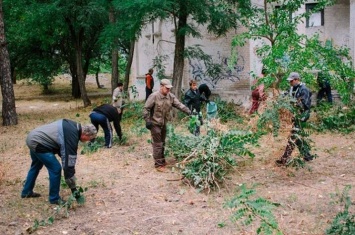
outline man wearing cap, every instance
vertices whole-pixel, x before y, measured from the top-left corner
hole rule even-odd
[[[96,137],[97,131],[93,125],[82,125],[73,121],[65,119],[61,119],[52,123],[41,126],[31,131],[27,136],[26,143],[30,150],[30,154],[32,161],[23,189],[21,193],[21,198],[29,198],[40,197],[41,195],[33,191],[37,177],[44,164],[47,169],[49,174],[49,202],[52,204],[59,204],[63,202],[59,194],[60,189],[61,173],[63,167],[65,180],[75,197],[78,192],[76,186],[75,167],[77,156],[78,144],[79,140],[85,142],[90,140]],[[61,165],[55,156],[57,153],[61,159]]]
[[[296,108],[298,112],[293,118],[293,128],[286,147],[284,153],[279,160],[275,161],[277,165],[287,165],[289,159],[296,145],[299,150],[305,161],[309,161],[313,160],[313,156],[310,153],[310,147],[302,138],[302,123],[306,122],[310,118],[311,98],[311,93],[309,89],[305,85],[305,84],[300,82],[300,75],[296,72],[291,72],[287,80],[290,84],[290,89],[289,94],[295,103]]]
[[[166,164],[164,154],[164,149],[166,134],[166,126],[167,122],[171,119],[170,112],[173,106],[174,107],[189,115],[190,114],[190,110],[176,98],[174,94],[170,93],[170,89],[172,88],[171,82],[167,79],[162,79],[160,83],[160,90],[153,93],[149,96],[144,106],[143,112],[143,116],[146,123],[146,128],[150,130],[152,138],[153,155],[155,163],[155,168],[159,171],[165,171]]]

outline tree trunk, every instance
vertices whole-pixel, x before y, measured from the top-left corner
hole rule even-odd
[[[119,70],[118,66],[119,56],[117,47],[118,43],[118,42],[117,38],[114,38],[112,47],[111,60],[112,71],[111,72],[111,92],[118,86],[119,78]],[[113,7],[111,4],[109,11],[109,21],[111,25],[114,25],[116,21],[115,12]]]
[[[72,80],[72,96],[75,98],[80,98],[81,96],[81,94],[79,84],[77,73],[76,65],[72,65],[71,64],[70,69]]]
[[[2,0],[0,0],[0,75],[2,98],[2,117],[4,126],[14,125],[18,124],[18,122],[15,104],[15,99],[12,81],[11,76],[11,69],[9,55],[6,44],[4,25],[3,17],[2,4]]]
[[[128,57],[125,72],[124,87],[124,91],[126,91],[128,90],[129,80],[130,72],[133,60],[135,45],[135,40],[132,40],[130,43],[130,48]]]
[[[118,86],[119,78],[118,60],[119,56],[118,51],[116,46],[114,45],[112,49],[111,58],[111,64],[112,68],[111,75],[111,93],[112,93],[114,89]]]
[[[174,56],[173,77],[172,82],[173,88],[172,87],[172,92],[180,101],[181,93],[182,81],[184,66],[184,60],[185,38],[185,33],[182,32],[182,30],[187,24],[187,20],[188,16],[185,12],[183,6],[179,16],[178,26],[175,35],[176,40]]]
[[[83,69],[82,56],[82,41],[83,29],[81,29],[78,34],[75,45],[76,63],[77,73],[80,91],[81,93],[81,99],[82,97],[84,107],[91,105],[91,102],[87,94],[85,84],[85,78]]]
[[[99,81],[99,71],[98,69],[95,73],[95,77],[97,86],[99,89],[102,88]]]

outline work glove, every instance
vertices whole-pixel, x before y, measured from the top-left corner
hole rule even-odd
[[[148,121],[146,123],[146,128],[150,130],[151,130],[151,129],[153,126],[152,122]]]

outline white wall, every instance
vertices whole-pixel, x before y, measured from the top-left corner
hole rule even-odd
[[[231,101],[248,106],[249,104],[251,78],[250,73],[251,70],[258,74],[261,70],[261,58],[258,58],[255,52],[261,41],[251,41],[242,48],[238,48],[238,57],[236,63],[230,66],[231,50],[231,42],[234,35],[241,33],[243,29],[233,30],[224,37],[218,38],[209,34],[203,26],[199,27],[203,39],[190,38],[186,38],[186,46],[191,46],[199,44],[205,52],[213,57],[214,62],[222,65],[224,69],[221,75],[217,77],[208,77],[205,73],[207,68],[202,61],[194,60],[185,60],[184,72],[182,86],[183,89],[188,89],[188,80],[193,79],[197,80],[201,83],[206,83],[211,89],[213,94],[220,96],[224,100]],[[172,22],[158,22],[148,24],[144,29],[142,35],[137,41],[135,51],[130,80],[130,85],[135,85],[139,93],[137,99],[142,100],[145,98],[145,83],[144,76],[153,65],[153,59],[159,55],[168,57],[164,62],[166,69],[166,75],[172,77],[175,41],[173,32],[174,28]],[[331,39],[335,45],[350,47],[354,59],[355,37],[355,0],[338,0],[336,5],[325,9],[325,13],[324,26],[306,28],[305,22],[298,26],[299,32],[307,35],[311,35],[317,32],[321,35],[321,40]],[[159,82],[155,72],[153,75],[155,78],[155,90],[159,89]],[[295,13],[296,15],[306,10],[304,6]],[[257,4],[262,4],[262,0],[253,0]]]

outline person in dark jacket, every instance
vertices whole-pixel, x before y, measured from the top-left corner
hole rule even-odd
[[[198,88],[199,92],[202,97],[204,96],[207,99],[205,100],[209,100],[210,94],[211,96],[211,91],[209,87],[205,84],[201,84]]]
[[[196,112],[199,116],[199,120],[201,125],[203,125],[203,122],[201,112],[200,114],[201,108],[201,101],[207,101],[207,99],[201,96],[201,95],[198,89],[197,88],[197,81],[193,80],[192,80],[189,82],[190,88],[185,94],[184,99],[184,103],[191,111],[192,112]],[[198,136],[199,132],[199,127],[197,127],[196,135],[197,134]]]
[[[97,131],[93,125],[82,125],[73,121],[65,119],[61,119],[52,123],[41,126],[31,131],[27,136],[26,143],[30,150],[30,154],[32,161],[23,189],[21,193],[21,198],[25,198],[40,197],[41,195],[33,191],[37,177],[44,164],[47,169],[49,174],[49,202],[52,204],[59,204],[63,202],[59,194],[60,190],[61,172],[63,167],[65,180],[74,195],[77,190],[76,186],[75,167],[79,140],[83,142],[89,141],[96,137]],[[61,165],[55,156],[56,153],[60,156],[62,164]]]
[[[311,98],[312,92],[306,87],[304,83],[300,82],[300,76],[297,72],[292,72],[287,79],[290,83],[290,89],[289,93],[295,105],[297,112],[293,120],[293,128],[286,147],[284,153],[279,160],[275,161],[277,165],[287,165],[288,162],[295,147],[297,146],[299,150],[305,161],[309,161],[313,160],[314,156],[310,154],[310,149],[308,144],[304,140],[301,133],[303,132],[302,127],[302,123],[304,123],[310,118]]]
[[[317,78],[319,89],[317,96],[317,104],[320,104],[321,100],[326,96],[329,104],[332,104],[333,98],[332,99],[331,87],[329,79],[329,74],[323,72],[319,72]]]
[[[96,127],[97,131],[99,130],[99,126],[103,127],[104,132],[105,142],[105,147],[107,148],[111,148],[112,146],[113,138],[113,134],[112,127],[110,123],[111,122],[113,122],[114,127],[118,137],[121,142],[122,138],[122,132],[120,124],[120,116],[118,111],[117,108],[109,104],[104,104],[102,105],[97,107],[93,109],[89,116],[93,125]]]

